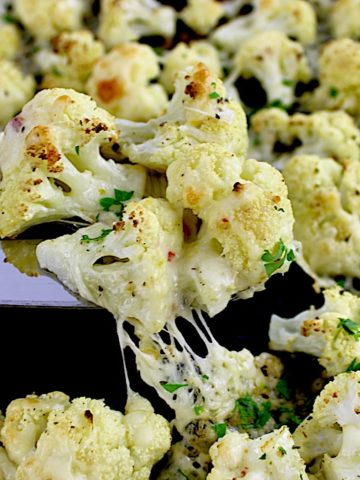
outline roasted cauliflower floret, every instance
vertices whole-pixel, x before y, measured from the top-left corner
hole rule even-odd
[[[268,164],[258,162],[254,160],[247,160],[245,164],[239,181],[235,184],[230,195],[214,203],[201,212],[200,216],[204,221],[199,234],[218,244],[218,251],[230,264],[236,273],[236,283],[237,291],[242,295],[250,295],[255,291],[263,288],[263,284],[272,273],[271,268],[265,265],[272,262],[271,257],[281,257],[274,270],[283,273],[288,270],[290,262],[294,259],[292,230],[293,224],[293,218],[291,206],[287,196],[287,189],[281,174]]]
[[[124,43],[116,47],[97,62],[89,79],[86,86],[87,92],[96,100],[98,104],[118,117],[135,121],[146,121],[152,118],[157,117],[165,112],[168,105],[167,95],[162,86],[150,82],[155,78],[159,76],[160,70],[156,55],[149,46],[135,43]]]
[[[0,25],[0,58],[10,60],[14,59],[19,52],[20,46],[20,34],[18,28],[14,24],[4,23]]]
[[[311,110],[317,109],[338,110],[344,110],[358,119],[360,115],[360,43],[347,38],[342,38],[328,43],[322,48],[319,61],[319,79],[320,83],[319,87],[310,93],[304,94],[301,100],[304,107]]]
[[[42,88],[52,88],[57,87],[72,88],[78,91],[84,91],[86,82],[96,62],[104,53],[104,47],[102,43],[94,38],[93,34],[87,30],[82,30],[74,32],[63,32],[52,39],[52,49],[45,49],[39,52],[36,56],[36,62],[39,66],[40,70],[44,75],[41,85]]]
[[[251,118],[251,129],[252,139],[250,152],[256,159],[276,164],[279,168],[295,155],[309,154],[327,158],[331,157],[341,164],[345,165],[351,161],[358,161],[360,156],[360,134],[352,118],[344,112],[330,112],[322,111],[307,115],[299,113],[290,116],[284,111],[277,108],[263,109]]]
[[[200,144],[193,146],[186,146],[176,155],[176,159],[169,166],[166,173],[168,181],[168,186],[166,192],[166,197],[172,204],[191,209],[197,214],[201,212],[215,201],[225,197],[230,194],[235,183],[239,180],[243,163],[243,159],[238,157],[222,146],[214,144]]]
[[[39,92],[35,98],[24,107],[23,111],[8,124],[1,140],[0,170],[2,174],[0,185],[0,237],[13,236],[31,226],[39,223],[77,216],[87,221],[94,221],[100,209],[99,198],[112,196],[115,189],[134,192],[135,198],[142,196],[145,183],[145,174],[142,168],[129,165],[117,165],[111,160],[106,161],[99,151],[100,147],[116,141],[118,134],[111,115],[98,107],[88,96],[65,89],[52,89]]]
[[[167,421],[159,415],[155,415],[149,402],[136,395],[130,397],[126,408],[127,413],[123,415],[105,406],[103,401],[83,397],[75,399],[70,403],[67,396],[58,392],[38,397],[34,395],[16,400],[9,405],[4,428],[1,433],[5,435],[4,445],[7,450],[8,431],[12,432],[12,441],[20,445],[26,440],[29,448],[17,462],[16,480],[40,480],[46,478],[75,480],[79,478],[90,480],[148,480],[153,466],[170,447],[170,430]],[[24,438],[23,425],[27,426],[26,421],[37,433],[30,438]],[[26,432],[28,437],[34,432]]]
[[[324,291],[325,305],[319,309],[311,309],[303,312],[291,319],[285,319],[272,315],[269,332],[270,340],[270,347],[274,350],[283,350],[293,352],[297,351],[307,353],[319,357],[319,363],[325,368],[327,376],[333,376],[346,371],[353,362],[360,361],[360,299],[356,296],[335,287]]]
[[[240,48],[234,60],[234,69],[238,76],[246,78],[250,78],[254,77],[259,80],[267,95],[267,99],[268,103],[279,100],[284,104],[289,106],[295,101],[295,87],[298,82],[306,82],[310,80],[311,74],[308,62],[305,56],[304,49],[300,43],[290,40],[284,33],[276,31],[266,31],[261,33],[255,34],[241,44]]]
[[[248,476],[254,478],[263,478],[269,480],[277,480],[281,478],[286,478],[290,480],[308,479],[305,469],[305,465],[297,450],[294,447],[294,442],[287,427],[284,426],[279,429],[255,439],[250,439],[248,435],[236,432],[232,432],[219,439],[210,449],[210,454],[213,465],[213,468],[207,478],[207,480],[233,480]]]
[[[360,181],[360,161],[353,161],[342,166],[333,159],[320,158],[316,156],[305,155],[294,157],[287,165],[284,170],[284,177],[289,190],[289,197],[292,203],[295,218],[294,235],[296,240],[301,241],[303,248],[303,256],[313,271],[321,277],[342,275],[350,277],[360,277],[360,224],[359,220],[360,204],[360,193],[358,188]]]
[[[175,27],[176,13],[174,9],[163,5],[155,0],[101,0],[100,20],[98,34],[108,47],[112,47],[120,43],[135,40],[145,36],[160,35],[166,38],[171,38],[175,32]]]
[[[226,92],[220,79],[210,72],[206,66],[200,63],[180,73],[176,83],[176,91],[171,101],[166,114],[154,120],[150,120],[147,124],[119,121],[118,125],[121,133],[120,137],[123,154],[127,156],[133,163],[138,163],[160,171],[165,171],[169,165],[173,162],[185,147],[204,143],[221,145],[227,148],[229,152],[234,153],[241,157],[245,155],[247,148],[246,118],[243,110],[239,103],[226,98]]]
[[[187,5],[181,12],[179,16],[184,22],[187,25],[196,32],[202,35],[208,34],[210,30],[216,26],[218,22],[225,12],[221,2],[214,0],[188,0]]]
[[[33,76],[29,74],[25,75],[15,63],[4,59],[0,59],[0,127],[3,127],[15,114],[19,112],[24,105],[32,98],[35,90],[35,82]]]
[[[315,478],[328,479],[345,479],[354,480],[359,476],[360,454],[359,440],[360,420],[360,371],[340,374],[325,387],[315,402],[312,414],[299,426],[293,435],[295,445],[301,448],[297,451],[307,464],[313,463],[310,471],[316,474]]]
[[[181,215],[163,199],[148,198],[137,202],[131,202],[126,205],[122,220],[113,225],[112,229],[100,223],[79,230],[75,233],[41,243],[36,250],[41,267],[54,272],[67,287],[89,300],[108,309],[117,319],[140,322],[150,332],[161,330],[166,322],[175,318],[179,304],[176,274],[176,264],[180,254],[182,239]],[[70,252],[77,252],[76,258]]]
[[[316,32],[316,18],[314,10],[308,2],[301,0],[254,0],[252,3],[253,8],[247,15],[243,15],[223,25],[216,29],[212,36],[212,41],[217,45],[223,49],[230,52],[235,52],[243,41],[255,33],[259,33],[265,30],[273,30],[280,31],[289,36],[294,38],[303,45],[311,44],[315,40]]]
[[[62,31],[77,30],[82,27],[82,19],[87,9],[87,3],[83,0],[48,0],[44,2],[43,0],[14,0],[14,4],[15,14],[30,33],[37,39],[41,41],[48,40],[54,37]]]
[[[129,448],[134,465],[134,471],[132,479],[141,480],[147,480],[150,476],[152,466],[159,461],[170,447],[170,441],[171,443],[169,424],[162,416],[156,415],[149,401],[135,394],[128,401],[125,412],[124,422],[127,432],[127,436]]]
[[[164,63],[164,68],[160,77],[160,81],[169,93],[173,92],[175,87],[174,83],[178,72],[184,70],[185,68],[200,62],[204,64],[218,77],[222,76],[221,66],[218,52],[208,41],[193,41],[188,45],[181,42],[165,56]]]
[[[357,40],[360,36],[359,28],[360,20],[360,0],[338,0],[334,2],[331,10],[330,21],[332,34],[336,37],[349,37]]]
[[[54,392],[40,396],[32,395],[25,398],[15,400],[8,405],[4,424],[0,432],[0,439],[4,446],[11,460],[16,464],[22,463],[27,457],[34,450],[39,439],[46,427],[49,415],[51,411],[62,411],[69,406],[69,397],[61,392]]]

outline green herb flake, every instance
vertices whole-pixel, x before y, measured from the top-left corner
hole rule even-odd
[[[80,146],[78,145],[75,146],[75,151],[78,156],[79,156],[80,152]]]
[[[280,99],[277,99],[268,104],[265,108],[278,108],[283,110],[288,111],[290,107],[284,104]]]
[[[264,264],[265,270],[268,277],[269,277],[277,270],[281,268],[284,264],[286,259],[290,262],[295,259],[295,255],[293,250],[287,248],[283,242],[281,238],[276,245],[274,255],[269,250],[265,250],[261,258]]]
[[[339,93],[337,88],[335,87],[331,87],[329,90],[329,96],[334,98],[338,96],[338,92]]]
[[[278,447],[278,452],[279,452],[281,456],[283,456],[287,454],[287,451],[281,446]]]
[[[103,239],[113,231],[112,229],[102,229],[100,235],[99,235],[96,237],[91,238],[87,235],[83,235],[81,238],[81,243],[89,243],[92,241],[100,241]]]
[[[336,339],[341,329],[341,328],[348,334],[353,336],[357,342],[360,338],[360,325],[350,319],[346,318],[342,318],[338,318],[339,322],[337,328],[339,329],[335,337]]]
[[[183,387],[188,387],[188,384],[173,384],[164,382],[160,382],[163,388],[167,391],[171,393],[173,393],[179,389]]]
[[[294,81],[290,79],[284,79],[282,82],[283,85],[288,87],[292,87],[294,85]]]
[[[116,214],[119,219],[121,219],[123,214],[124,207],[124,203],[133,197],[134,191],[129,191],[131,192],[114,189],[114,197],[107,197],[101,198],[99,202],[104,211],[111,211]]]
[[[62,75],[62,74],[59,69],[55,66],[53,66],[51,70],[51,71],[54,76],[61,77]]]
[[[2,20],[6,23],[15,23],[15,20],[13,16],[10,12],[8,12],[2,15]]]
[[[216,99],[220,98],[220,94],[218,92],[214,91],[215,92],[211,92],[209,95],[209,98],[212,99]]]
[[[336,279],[336,284],[340,287],[344,289],[345,287],[346,279],[344,278],[340,278]]]
[[[163,49],[165,48],[159,47],[152,47],[154,52],[159,56],[162,56],[163,55],[165,50]]]
[[[196,416],[197,414],[197,416],[201,415],[202,412],[203,414],[204,408],[202,405],[195,405],[193,409]]]
[[[246,430],[253,429],[258,429],[263,427],[268,421],[271,417],[270,411],[271,405],[270,401],[263,402],[259,405],[248,395],[240,398],[235,401],[235,409],[239,416],[239,427]]]
[[[292,391],[287,382],[284,378],[281,378],[278,382],[275,387],[275,390],[279,396],[279,397],[289,400],[292,398]]]
[[[360,362],[355,358],[354,358],[349,365],[346,370],[346,372],[359,371],[360,369]]]
[[[260,146],[261,144],[261,139],[259,135],[256,135],[253,139],[253,146]]]
[[[261,460],[265,460],[266,458],[266,453],[264,453],[258,458]]]
[[[227,428],[227,424],[225,423],[216,423],[218,424],[214,424],[212,427],[216,434],[218,438],[221,438],[225,436]]]
[[[205,374],[204,374],[202,375],[201,376],[202,380],[205,381],[209,380],[209,376]]]
[[[180,469],[178,469],[177,472],[180,476],[188,480],[189,480],[189,477]]]

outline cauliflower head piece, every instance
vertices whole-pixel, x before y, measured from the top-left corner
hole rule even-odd
[[[294,232],[295,239],[302,243],[304,258],[314,273],[320,277],[326,278],[341,275],[352,278],[360,276],[360,265],[358,260],[360,252],[360,225],[359,221],[360,203],[360,197],[358,187],[360,180],[360,162],[354,161],[341,165],[331,158],[322,158],[312,155],[301,155],[293,158],[286,166],[283,172],[285,180],[289,190],[289,197],[292,204],[295,219]]]
[[[140,323],[146,330],[152,332],[161,330],[166,322],[175,318],[179,305],[176,274],[176,264],[180,255],[182,240],[182,225],[179,211],[171,207],[165,199],[148,198],[143,200],[129,202],[125,207],[122,219],[109,228],[108,224],[98,223],[79,230],[73,234],[42,242],[37,248],[37,256],[41,267],[53,272],[69,288],[78,293],[84,298],[108,309],[117,319]]]
[[[120,43],[136,40],[144,36],[159,35],[170,39],[175,33],[176,12],[172,7],[164,6],[156,0],[101,0],[101,6],[99,22],[98,35],[105,43],[108,47],[112,47]]]
[[[251,439],[247,434],[236,432],[231,432],[218,440],[210,449],[210,454],[213,465],[213,468],[207,478],[207,480],[233,480],[248,476],[255,478],[263,478],[269,480],[277,480],[281,478],[286,478],[290,480],[308,479],[305,469],[305,464],[298,452],[294,447],[294,442],[289,430],[285,425],[279,429],[255,439]]]
[[[312,414],[297,428],[293,435],[295,445],[299,448],[298,452],[307,464],[315,463],[309,470],[315,474],[315,478],[336,479],[344,478],[354,480],[358,477],[360,460],[359,436],[360,422],[360,371],[339,374],[332,382],[328,383],[315,401]]]
[[[311,308],[290,319],[285,319],[273,314],[271,318],[269,333],[270,341],[270,348],[274,350],[285,350],[291,352],[302,352],[319,357],[319,362],[325,369],[326,375],[330,377],[346,371],[360,361],[360,299],[356,296],[337,287],[324,290],[325,301],[324,305],[318,309]]]
[[[319,157],[330,157],[344,165],[352,161],[358,161],[360,156],[360,135],[353,118],[344,112],[339,111],[335,112],[321,111],[310,114],[297,113],[290,115],[278,108],[262,109],[251,118],[251,134],[252,138],[250,152],[256,159],[269,162],[281,169],[293,157],[297,155],[315,155]]]
[[[245,15],[240,16],[217,28],[211,36],[212,41],[223,50],[230,52],[235,52],[244,40],[248,38],[253,34],[262,32],[265,30],[274,30],[279,31],[295,39],[303,45],[307,45],[313,43],[316,37],[316,16],[312,7],[307,1],[299,0],[255,0],[250,4],[254,7]]]
[[[277,31],[266,31],[252,35],[242,43],[234,59],[234,70],[239,77],[250,78],[254,77],[259,80],[267,95],[268,104],[279,99],[284,104],[288,106],[292,105],[295,100],[295,89],[297,82],[308,82],[311,77],[310,67],[303,48],[301,44],[288,38],[283,32]]]
[[[20,68],[20,67],[11,61],[4,59],[0,59],[0,127],[3,127],[13,116],[19,112],[22,108],[33,96],[35,89],[35,82],[33,76],[30,74],[24,74]]]
[[[222,3],[216,0],[188,0],[187,5],[180,13],[179,18],[194,31],[201,35],[206,35],[216,26],[220,19],[225,13]]]
[[[360,21],[360,0],[336,0],[332,6],[329,20],[331,28],[332,35],[337,38],[345,37],[346,38],[359,39],[360,35],[358,26]]]
[[[63,32],[52,39],[52,49],[45,48],[36,54],[35,60],[40,70],[44,75],[41,84],[41,88],[53,88],[57,87],[72,88],[81,92],[85,91],[85,84],[96,62],[104,53],[104,47],[102,43],[94,38],[94,35],[88,30],[80,30],[72,32]]]
[[[239,103],[227,98],[225,89],[220,79],[209,70],[204,64],[198,63],[194,67],[190,67],[179,74],[176,83],[175,93],[164,116],[145,123],[137,123],[122,121],[118,121],[122,151],[133,163],[138,163],[153,169],[164,171],[177,157],[185,147],[204,143],[221,145],[242,158],[246,154],[247,146],[247,130],[245,113]]]
[[[16,57],[18,53],[20,48],[21,38],[19,30],[14,24],[4,23],[0,24],[0,59],[12,60]]]
[[[320,85],[312,92],[304,94],[301,100],[302,105],[309,110],[319,109],[332,110],[344,110],[353,116],[359,119],[360,111],[360,84],[359,80],[360,64],[360,43],[348,38],[341,38],[328,42],[321,50],[319,64],[319,77]]]
[[[118,136],[113,117],[107,112],[97,107],[94,101],[87,96],[71,90],[61,89],[53,89],[40,92],[24,107],[23,111],[8,124],[1,140],[0,170],[3,176],[0,182],[0,237],[14,236],[35,224],[76,216],[88,221],[94,221],[100,207],[99,202],[100,198],[113,195],[114,189],[134,192],[135,197],[141,197],[145,186],[145,173],[142,168],[130,165],[115,164],[113,160],[105,161],[100,152],[100,147],[110,145],[117,140]]]
[[[75,480],[79,478],[91,480],[148,480],[153,466],[164,454],[169,449],[171,440],[169,425],[163,417],[155,414],[151,404],[146,400],[136,395],[129,397],[125,415],[110,409],[102,401],[83,397],[74,399],[70,404],[67,396],[58,391],[38,397],[34,395],[16,400],[9,405],[4,426],[1,433],[6,450],[15,442],[19,447],[24,443],[27,448],[16,463],[16,480],[38,480],[51,477],[55,480]],[[37,435],[31,435],[35,431]]]
[[[167,94],[162,86],[156,83],[150,83],[153,79],[159,76],[160,72],[157,56],[149,46],[137,43],[124,43],[115,47],[108,53],[98,60],[86,85],[86,90],[99,105],[118,117],[134,121],[145,121],[161,115],[166,111],[168,104]]]
[[[288,270],[291,261],[295,258],[293,250],[297,248],[293,243],[293,217],[290,202],[287,197],[287,189],[281,174],[270,165],[252,160],[247,160],[244,165],[239,181],[234,184],[232,192],[226,197],[210,205],[199,214],[203,221],[199,234],[199,242],[203,237],[211,240],[217,247],[218,254],[227,260],[236,273],[235,283],[236,289],[240,296],[251,296],[257,289],[262,289],[265,282],[274,272],[283,273]],[[282,259],[275,260],[274,271],[271,266],[276,256]]]
[[[208,42],[204,40],[197,40],[189,43],[188,45],[182,42],[178,43],[175,48],[169,51],[164,58],[164,66],[159,80],[169,93],[173,93],[175,87],[174,83],[179,71],[185,70],[189,66],[194,65],[200,62],[206,65],[216,76],[221,78],[222,72],[218,50]]]
[[[45,2],[42,0],[14,0],[14,9],[17,17],[28,31],[39,41],[44,41],[49,40],[61,32],[66,31],[79,30],[82,26],[82,20],[87,8],[87,2],[83,0],[48,0]]]

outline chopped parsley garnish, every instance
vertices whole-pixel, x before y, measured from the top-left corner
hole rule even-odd
[[[113,231],[112,229],[102,229],[100,235],[96,237],[91,238],[87,235],[83,235],[81,238],[81,243],[88,243],[92,241],[99,241],[103,239]]]
[[[79,156],[80,152],[80,146],[78,145],[75,146],[75,151],[78,156]]]
[[[355,358],[354,358],[349,365],[346,370],[346,372],[357,371],[359,371],[360,369],[360,362]]]
[[[274,272],[282,267],[286,260],[290,262],[295,259],[295,255],[292,249],[288,249],[281,239],[276,245],[276,249],[274,254],[271,254],[269,250],[265,250],[261,258],[262,262],[263,261],[267,276],[270,277]]]
[[[220,438],[224,437],[226,433],[227,425],[226,423],[216,423],[218,424],[214,424],[212,427],[216,434],[218,438]]]
[[[292,397],[292,391],[287,382],[284,378],[281,378],[276,385],[275,389],[278,395],[283,398],[287,400],[290,400]]]
[[[344,288],[345,288],[346,279],[344,278],[338,278],[337,280],[336,278],[336,283],[339,287]]]
[[[331,87],[329,90],[329,96],[334,98],[337,97],[338,93],[339,93],[337,88],[335,87]]]
[[[278,449],[279,453],[283,456],[287,454],[286,450],[281,446],[279,446]]]
[[[60,77],[62,76],[62,74],[56,66],[53,66],[51,70],[53,75]]]
[[[266,458],[266,453],[264,453],[258,458],[261,460],[265,460]]]
[[[246,430],[251,429],[258,429],[263,427],[268,421],[271,417],[270,411],[271,405],[270,401],[263,402],[259,405],[248,395],[240,398],[235,401],[235,409],[239,416],[239,427]]]
[[[117,216],[120,220],[122,218],[124,207],[124,202],[132,198],[134,191],[129,191],[131,192],[114,189],[114,197],[107,197],[101,198],[99,202],[104,211],[113,211]]]
[[[281,417],[279,420],[279,426],[282,425],[288,425],[291,430],[294,426],[294,428],[299,425],[302,421],[300,417],[296,415],[294,407],[286,406],[279,406],[278,411]]]
[[[276,99],[266,106],[265,108],[278,108],[286,111],[289,110],[290,107],[284,104],[280,99]]]
[[[179,388],[186,387],[189,385],[187,384],[173,384],[164,382],[160,382],[163,388],[167,391],[171,393],[173,393],[179,389]]]
[[[207,381],[205,380],[209,380],[209,376],[205,374],[201,375],[202,380]]]
[[[294,85],[294,81],[290,79],[284,79],[282,82],[283,85],[289,87],[293,86]]]
[[[160,47],[152,47],[154,52],[159,56],[162,56],[164,53],[164,48]]]
[[[336,333],[335,339],[336,339],[339,333],[341,328],[348,334],[353,336],[357,342],[360,338],[360,325],[350,319],[346,318],[338,318],[339,322],[337,326],[338,330],[337,335]]]
[[[2,15],[2,20],[6,23],[15,23],[15,20],[11,13],[8,12]]]
[[[184,478],[188,480],[189,480],[189,478],[180,468],[179,470],[178,468],[177,473],[183,477]]]
[[[254,146],[258,146],[261,145],[261,140],[259,135],[256,135],[253,139],[253,144]]]
[[[204,407],[201,405],[195,405],[193,409],[195,413],[197,416],[202,415],[200,414],[204,411]]]
[[[211,92],[209,95],[209,98],[212,99],[216,99],[220,98],[220,94],[218,92],[214,91],[215,92]]]

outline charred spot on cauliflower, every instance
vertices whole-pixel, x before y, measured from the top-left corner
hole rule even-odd
[[[142,168],[129,165],[119,165],[110,160],[106,161],[99,152],[100,147],[115,142],[118,137],[113,118],[110,114],[96,106],[95,102],[85,95],[64,89],[53,89],[40,92],[24,107],[23,111],[8,124],[1,140],[2,155],[0,161],[0,168],[2,176],[0,183],[0,210],[1,214],[0,237],[14,236],[35,224],[76,216],[88,221],[94,221],[100,209],[99,202],[101,197],[112,196],[114,189],[134,191],[137,198],[142,196],[145,184],[145,173]]]
[[[98,104],[119,118],[135,121],[147,121],[164,113],[168,105],[167,95],[162,86],[156,83],[151,83],[152,80],[159,76],[160,70],[156,55],[149,46],[135,43],[124,43],[117,46],[104,56],[98,60],[86,85],[86,90]]]

